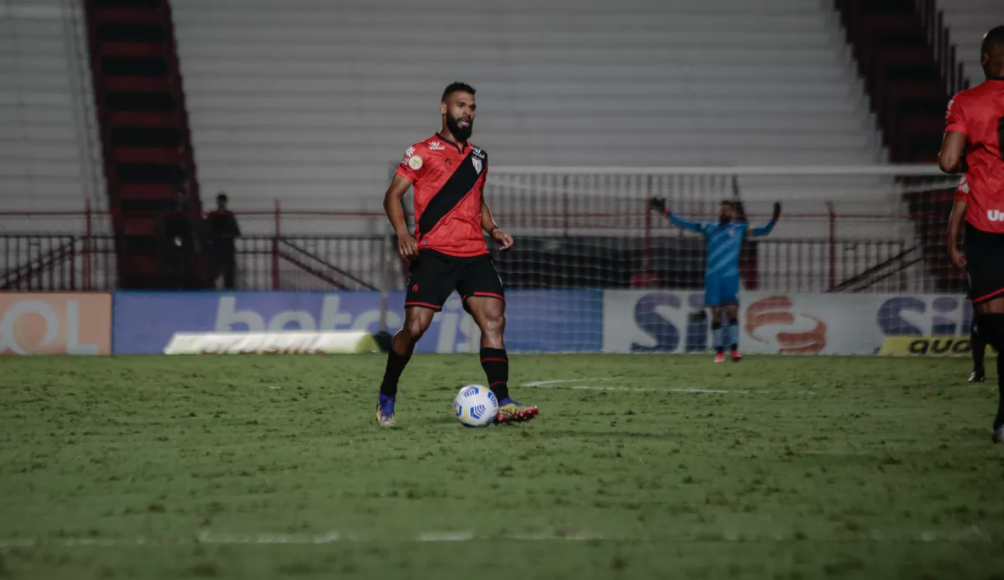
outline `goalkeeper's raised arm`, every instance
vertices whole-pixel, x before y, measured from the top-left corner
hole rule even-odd
[[[765,225],[757,227],[750,227],[749,231],[752,236],[765,236],[771,233],[776,224],[779,219],[781,212],[781,205],[779,202],[775,202],[771,219]]]
[[[649,208],[661,213],[674,225],[681,228],[699,233],[705,233],[706,224],[704,224],[683,219],[671,212],[667,207],[664,199],[654,198],[649,199]]]

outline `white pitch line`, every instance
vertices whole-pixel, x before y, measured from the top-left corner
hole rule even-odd
[[[247,534],[215,533],[203,531],[192,538],[154,539],[142,536],[130,538],[59,537],[50,539],[38,538],[18,538],[0,539],[0,549],[43,547],[47,546],[64,547],[122,547],[148,545],[184,545],[193,543],[213,545],[315,545],[350,542],[360,542],[359,538],[333,531],[316,534],[295,534],[273,533]],[[480,536],[473,531],[454,531],[450,532],[420,532],[417,537],[405,541],[422,543],[465,542],[499,540],[530,541],[579,541],[608,539],[601,535],[589,533],[536,533],[532,534],[484,535]]]
[[[677,388],[665,389],[627,386],[621,387],[607,387],[588,385],[576,385],[570,384],[588,381],[608,381],[614,379],[559,379],[555,380],[535,381],[521,384],[522,387],[535,388],[560,388],[576,390],[585,390],[631,392],[660,392],[693,393],[727,394],[736,393],[749,393],[752,391],[742,390],[703,389],[695,388]]]
[[[584,382],[588,380],[591,381],[601,381],[599,382],[614,380],[612,379],[600,378],[588,379],[574,378],[572,379],[561,379],[538,381],[524,383],[520,386],[531,387],[544,387],[553,385],[557,385],[569,383]]]
[[[529,542],[552,541],[624,541],[675,542],[772,543],[799,541],[850,542],[985,543],[995,542],[995,538],[974,525],[964,529],[950,530],[923,530],[915,533],[902,535],[898,534],[888,535],[875,530],[851,536],[807,538],[783,533],[760,532],[751,534],[734,531],[726,531],[710,534],[676,534],[638,538],[627,536],[606,536],[587,532],[577,533],[555,533],[551,532],[523,534],[479,535],[472,531],[424,532],[403,541],[425,543],[497,541],[502,540]],[[292,534],[276,533],[242,534],[201,532],[192,538],[153,538],[142,536],[129,538],[61,537],[48,539],[38,538],[16,538],[0,539],[0,550],[17,548],[56,547],[76,548],[83,547],[175,546],[197,544],[230,545],[318,545],[347,542],[372,543],[379,542],[386,543],[387,539],[361,540],[353,536],[335,532],[312,534]]]
[[[572,384],[597,381],[611,381],[616,379],[604,378],[599,379],[561,379],[527,382],[520,385],[521,387],[534,388],[556,388],[576,390],[608,391],[619,392],[673,393],[718,394],[767,394],[776,393],[813,395],[817,392],[810,390],[787,390],[783,391],[769,390],[752,390],[738,389],[734,390],[718,389],[708,389],[691,387],[681,388],[660,388],[625,386],[620,387],[614,386],[609,387],[590,385]]]

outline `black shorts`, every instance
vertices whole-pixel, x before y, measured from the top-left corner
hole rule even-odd
[[[969,294],[973,304],[978,304],[995,298],[1004,296],[1004,234],[985,232],[974,227],[967,222],[965,232],[964,251],[970,288]]]
[[[488,254],[472,257],[455,257],[431,250],[422,250],[410,269],[405,307],[424,307],[439,311],[450,295],[455,289],[460,294],[466,311],[466,300],[471,297],[484,297],[498,299],[504,301],[504,293],[501,281]]]

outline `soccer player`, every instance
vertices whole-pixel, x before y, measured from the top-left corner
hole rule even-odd
[[[952,263],[968,273],[978,333],[983,341],[1001,351],[1004,347],[1004,158],[1001,153],[1004,136],[1004,26],[999,26],[986,33],[981,46],[981,64],[986,77],[986,82],[956,95],[948,105],[945,133],[939,159],[940,168],[947,173],[965,173],[965,179],[956,195],[956,201],[965,201],[965,224],[964,248],[961,253],[956,245],[962,212],[953,211],[948,228],[948,250]],[[1004,442],[1004,356],[999,356],[997,361],[999,394],[998,410],[993,425],[993,442]]]
[[[971,355],[973,363],[973,370],[969,377],[968,382],[985,382],[985,368],[984,364],[986,345],[978,331],[977,317],[974,316],[971,325],[970,336]],[[956,230],[966,210],[967,205],[965,199],[967,187],[964,178],[956,193],[956,199],[953,206],[950,222],[954,222]],[[970,300],[972,296],[971,290],[969,296]]]
[[[703,234],[707,241],[707,256],[705,280],[705,305],[711,309],[714,346],[716,350],[715,363],[726,361],[724,352],[726,344],[730,346],[732,362],[739,362],[742,358],[738,346],[739,329],[738,325],[739,257],[743,238],[748,233],[754,236],[765,236],[772,231],[780,215],[782,205],[775,203],[772,219],[764,226],[754,228],[744,220],[736,220],[737,206],[729,200],[721,202],[718,222],[698,223],[682,219],[668,210],[663,199],[651,198],[649,202],[650,208],[661,212],[670,222],[678,227]],[[728,336],[727,343],[722,324],[723,309],[729,321],[727,328]]]
[[[507,387],[509,364],[503,340],[505,301],[503,286],[490,258],[482,233],[486,232],[505,251],[513,246],[513,238],[498,228],[483,197],[488,165],[487,153],[470,143],[476,111],[475,89],[463,83],[452,83],[443,92],[440,107],[442,127],[440,132],[408,148],[385,195],[384,207],[398,238],[398,249],[402,258],[411,261],[405,306],[405,320],[402,329],[393,337],[377,404],[377,420],[382,427],[394,426],[395,402],[399,379],[418,341],[429,327],[433,317],[454,290],[459,292],[465,309],[475,320],[481,331],[480,359],[490,387],[499,403],[497,422],[502,423],[531,420],[537,416],[537,407],[521,405],[510,397]],[[414,188],[415,235],[408,232],[401,199],[410,187]]]

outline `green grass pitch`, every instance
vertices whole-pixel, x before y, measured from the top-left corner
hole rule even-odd
[[[995,375],[985,385],[969,385],[967,360],[751,357],[740,364],[712,365],[709,356],[513,355],[511,375],[514,396],[542,408],[539,420],[517,426],[464,429],[452,417],[451,403],[459,385],[485,381],[475,355],[416,355],[402,380],[396,430],[379,430],[373,410],[383,356],[262,357],[6,358],[0,362],[0,578],[579,578],[917,578],[1004,578],[1004,448],[990,443],[990,424],[996,404]]]

